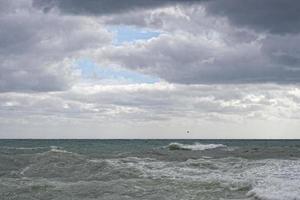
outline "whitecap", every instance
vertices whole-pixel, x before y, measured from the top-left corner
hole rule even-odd
[[[209,149],[213,149],[217,148],[226,147],[226,145],[220,144],[203,144],[199,143],[189,144],[173,143],[171,143],[168,145],[168,149],[173,150],[196,150],[200,151]]]
[[[50,146],[50,152],[63,153],[74,153],[72,152],[67,151],[60,147],[54,146]]]
[[[253,189],[246,194],[250,197],[254,197],[258,199],[271,200],[300,200],[300,160],[277,160],[265,160],[260,162],[265,162],[265,165],[261,166],[262,167],[253,168],[246,173],[253,182]]]
[[[121,169],[135,169],[141,172],[141,176],[145,178],[156,179],[166,179],[207,184],[219,183],[215,185],[220,189],[228,189],[234,192],[244,192],[244,198],[268,200],[300,200],[300,160],[283,160],[275,159],[251,160],[229,157],[227,158],[216,159],[210,158],[190,159],[184,162],[174,161],[173,162],[142,158],[130,158],[110,160],[111,166]],[[127,163],[123,161],[127,159]]]

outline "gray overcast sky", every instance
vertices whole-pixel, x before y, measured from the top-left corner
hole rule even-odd
[[[300,138],[300,2],[293,0],[131,0],[124,1],[103,0],[0,0],[0,138]]]

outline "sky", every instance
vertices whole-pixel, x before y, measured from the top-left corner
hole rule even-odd
[[[0,138],[141,138],[149,138],[244,139],[251,138],[264,139],[287,138],[300,138],[300,1],[292,0],[130,0],[123,1],[108,0],[0,0]]]

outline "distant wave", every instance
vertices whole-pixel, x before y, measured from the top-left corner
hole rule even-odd
[[[60,147],[56,146],[50,146],[50,152],[63,153],[74,153],[72,152],[67,151]]]
[[[1,149],[14,150],[33,150],[42,149],[46,149],[49,147],[14,147],[2,146],[1,148],[0,146]]]
[[[187,144],[175,143],[171,143],[168,145],[168,149],[171,150],[198,150],[198,151],[217,148],[223,147],[226,147],[226,145],[220,144],[206,144],[196,143],[191,145]]]

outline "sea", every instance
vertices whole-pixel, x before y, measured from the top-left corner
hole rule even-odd
[[[31,140],[0,140],[0,200],[7,200],[223,200],[227,199],[234,200],[295,200],[300,199],[300,140]]]

